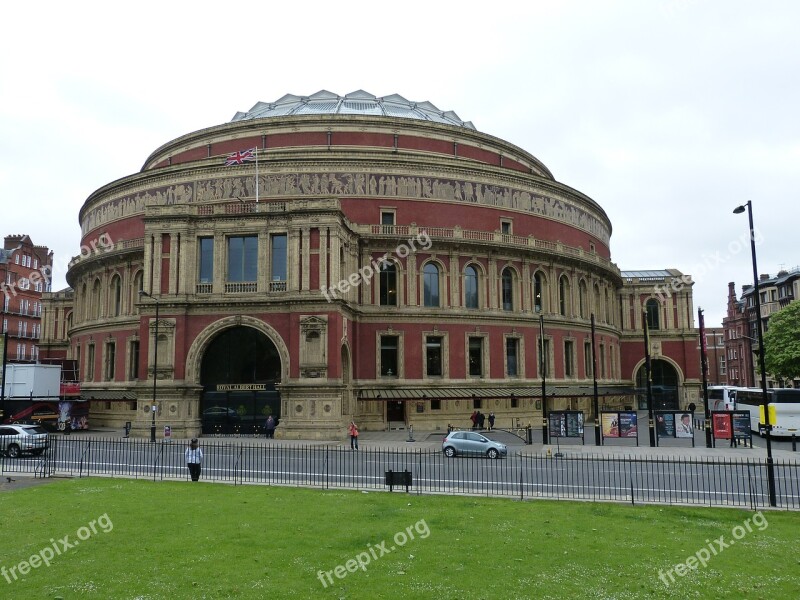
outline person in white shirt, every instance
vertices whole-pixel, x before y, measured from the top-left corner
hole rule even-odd
[[[201,472],[201,465],[203,458],[203,451],[199,448],[199,444],[197,438],[192,438],[190,444],[185,451],[185,458],[192,481],[199,481],[199,477]]]

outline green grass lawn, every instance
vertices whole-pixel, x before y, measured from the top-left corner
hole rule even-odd
[[[400,598],[463,599],[502,598],[800,598],[800,513],[765,512],[759,517],[742,510],[501,499],[253,486],[92,478],[60,481],[0,494],[0,512],[4,522],[0,543],[0,598],[171,598]],[[705,553],[710,557],[680,577],[674,566]],[[33,555],[49,558],[50,567],[31,559]],[[36,567],[20,575],[23,560]]]

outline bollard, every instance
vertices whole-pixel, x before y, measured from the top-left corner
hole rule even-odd
[[[797,451],[796,440],[796,434],[792,434],[792,451],[795,452]]]

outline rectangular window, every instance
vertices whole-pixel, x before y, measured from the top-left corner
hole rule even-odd
[[[726,374],[726,361],[724,355],[719,357],[719,371],[722,375]]]
[[[398,376],[398,342],[399,338],[396,336],[381,336],[380,360],[380,376]]]
[[[518,368],[517,364],[519,344],[518,338],[506,338],[506,374],[510,377],[516,377],[518,374]]]
[[[591,344],[587,342],[584,345],[584,356],[585,378],[593,378],[593,372],[592,353]]]
[[[468,349],[469,375],[475,377],[479,377],[483,375],[483,337],[470,337],[468,341]]]
[[[440,410],[441,408],[441,400],[436,399],[432,399],[430,402],[430,406],[431,410]]]
[[[85,381],[94,381],[94,370],[95,352],[95,348],[94,344],[89,344],[87,347],[87,353],[86,368]]]
[[[426,336],[426,374],[429,376],[434,376],[438,377],[442,375],[442,337],[434,336]]]
[[[481,409],[482,407],[482,400],[473,395],[473,409]]]
[[[115,376],[115,353],[116,345],[113,341],[106,344],[106,353],[105,376],[105,381],[113,381]]]
[[[198,243],[199,267],[199,275],[198,279],[199,283],[213,283],[214,244],[214,239],[209,236],[204,238],[199,238]]]
[[[598,356],[599,364],[599,376],[602,380],[606,378],[605,361],[605,345],[600,343],[599,348],[599,358]]]
[[[609,354],[610,364],[609,377],[613,379],[616,377],[615,362],[615,351],[613,346],[611,346]]]
[[[544,372],[545,377],[549,376],[551,372],[550,357],[550,340],[548,339],[541,340],[541,337],[539,340],[539,378]]]
[[[574,361],[574,341],[565,341],[564,344],[565,375],[565,377],[570,378],[575,378]]]
[[[129,380],[139,380],[139,365],[140,343],[137,339],[130,342],[130,353],[129,376]]]
[[[287,255],[287,234],[273,234],[271,237],[271,281],[287,281],[288,270]]]
[[[504,235],[511,235],[512,231],[512,225],[511,221],[505,220],[501,220],[501,233]]]
[[[395,213],[391,211],[381,211],[381,225],[386,225],[391,226],[395,225]]]
[[[258,240],[257,236],[246,236],[242,237],[232,237],[228,238],[228,282],[255,282],[257,279],[257,262]]]

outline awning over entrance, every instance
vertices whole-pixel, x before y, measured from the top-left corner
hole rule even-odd
[[[89,390],[83,389],[80,398],[82,400],[137,400],[137,396],[135,392],[123,390]]]
[[[485,388],[453,387],[405,388],[367,388],[358,390],[357,397],[361,400],[390,400],[395,401],[437,399],[470,399],[474,397],[482,399],[509,398],[512,394],[518,398],[542,398],[541,386],[532,385],[527,387],[501,387]],[[593,396],[593,385],[565,386],[547,386],[546,388],[546,394],[548,398],[553,398]],[[598,396],[632,396],[636,394],[636,389],[632,386],[619,385],[615,386],[598,386]]]

